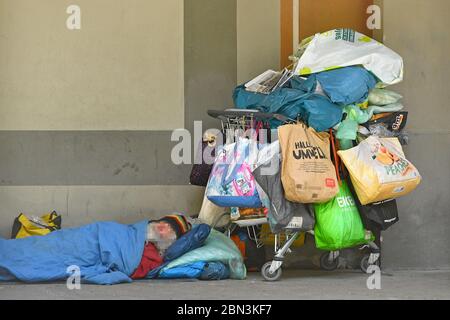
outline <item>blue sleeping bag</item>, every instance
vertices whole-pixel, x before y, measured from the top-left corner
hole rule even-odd
[[[26,282],[33,282],[54,281],[67,279],[70,275],[67,270],[70,265],[79,266],[81,273],[81,279],[82,283],[103,284],[113,284],[133,281],[130,277],[139,264],[142,256],[145,242],[148,221],[146,220],[130,225],[126,225],[113,222],[99,222],[76,228],[69,228],[55,231],[45,236],[36,236],[20,239],[8,240],[0,239],[0,281],[11,281],[18,280]]]

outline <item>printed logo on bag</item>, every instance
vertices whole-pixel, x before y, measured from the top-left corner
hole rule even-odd
[[[326,187],[333,188],[337,187],[336,186],[336,181],[334,179],[328,178],[326,180],[325,178],[325,183]]]
[[[336,29],[335,32],[335,40],[342,40],[355,43],[355,31],[354,31],[351,29]]]
[[[412,169],[409,162],[401,158],[387,149],[385,146],[381,145],[374,150],[374,154],[372,157],[373,160],[376,160],[384,166],[387,175],[390,176],[400,175],[405,176],[408,172],[408,171]]]
[[[325,154],[321,148],[320,147],[311,145],[309,142],[305,141],[301,141],[295,143],[293,152],[293,157],[298,160],[305,159],[327,159]]]
[[[345,196],[341,197],[337,197],[336,199],[339,207],[341,208],[345,208],[354,207],[355,205],[354,199],[350,196]]]
[[[404,115],[402,114],[400,114],[396,116],[395,121],[392,126],[392,128],[394,131],[398,131],[400,128],[404,118]]]

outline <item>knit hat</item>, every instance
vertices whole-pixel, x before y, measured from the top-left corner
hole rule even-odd
[[[154,220],[153,222],[165,222],[169,224],[175,232],[177,237],[177,239],[190,230],[192,226],[191,225],[187,220],[185,216],[176,214],[172,214],[174,215],[168,215],[158,220]]]

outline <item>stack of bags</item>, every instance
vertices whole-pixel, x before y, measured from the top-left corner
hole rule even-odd
[[[249,92],[244,85],[236,88],[233,96],[236,107],[244,109],[257,109],[263,112],[278,113],[298,122],[295,124],[286,124],[276,119],[270,124],[278,129],[281,158],[281,180],[286,200],[296,203],[313,204],[315,211],[315,233],[317,246],[322,249],[335,250],[373,240],[362,228],[384,230],[398,221],[397,208],[391,200],[409,193],[417,187],[421,179],[419,172],[405,157],[401,145],[408,141],[404,130],[407,118],[407,112],[402,111],[401,96],[385,87],[401,82],[403,78],[403,60],[399,55],[382,44],[364,35],[349,29],[337,29],[308,38],[302,42],[294,67],[296,75],[283,87],[269,94]],[[269,220],[277,220],[269,207]],[[271,224],[273,230],[278,229],[275,222]],[[350,180],[346,177],[347,170]]]

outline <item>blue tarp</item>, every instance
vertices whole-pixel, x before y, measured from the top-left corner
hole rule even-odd
[[[343,112],[342,108],[337,105],[332,103],[327,97],[314,93],[316,88],[316,77],[310,77],[305,80],[295,75],[285,87],[276,90],[272,93],[268,95],[246,91],[244,85],[239,86],[234,90],[233,98],[236,108],[245,109],[256,109],[264,112],[281,114],[295,120],[299,116],[310,126],[317,131],[325,131],[339,123],[342,119]],[[271,125],[274,129],[283,123],[276,120],[271,120]]]
[[[365,102],[368,99],[369,91],[375,87],[377,82],[376,78],[368,71],[362,67],[355,66],[351,67],[340,68],[311,75],[309,79],[313,79],[316,78],[323,90],[331,100],[334,103],[343,106]]]
[[[80,268],[82,282],[97,284],[113,284],[132,281],[130,276],[140,263],[144,247],[148,220],[131,225],[125,225],[114,222],[99,222],[76,228],[71,228],[55,231],[45,236],[35,236],[21,239],[9,240],[0,239],[0,281],[6,281],[19,280],[27,282],[37,282],[63,280],[70,276],[66,268],[73,265]]]

